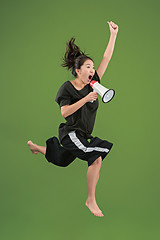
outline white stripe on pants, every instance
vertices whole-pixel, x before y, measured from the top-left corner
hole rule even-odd
[[[73,131],[69,133],[68,134],[71,140],[78,148],[86,153],[87,152],[97,151],[102,152],[109,152],[109,149],[105,148],[97,147],[85,147],[81,141],[77,138],[75,131]]]

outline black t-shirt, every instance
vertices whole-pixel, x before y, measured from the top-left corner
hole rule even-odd
[[[59,139],[61,144],[62,139],[71,131],[73,130],[77,130],[81,136],[85,137],[86,139],[90,139],[94,137],[91,134],[94,126],[96,115],[96,114],[99,104],[98,98],[97,97],[96,101],[90,102],[85,103],[84,105],[75,112],[65,118],[66,122],[59,125]],[[93,92],[93,88],[88,84],[82,89],[81,90],[77,90],[70,81],[65,81],[59,89],[55,100],[59,105],[60,107],[65,105],[69,105],[73,104],[81,99],[87,95],[91,92]],[[93,80],[98,81],[100,84],[100,79],[95,69],[95,73],[92,79]]]

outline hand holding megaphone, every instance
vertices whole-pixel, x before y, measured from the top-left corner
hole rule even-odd
[[[92,102],[96,100],[98,96],[97,97],[97,92],[93,92],[95,91],[91,92],[87,95],[86,95],[85,99],[86,97],[86,102]]]
[[[110,101],[111,101],[115,94],[115,91],[112,89],[108,89],[100,84],[98,81],[93,80],[90,82],[90,86],[94,89],[92,90],[96,92],[101,96],[103,102],[106,103]],[[91,100],[93,101],[89,101],[93,103],[94,100]]]

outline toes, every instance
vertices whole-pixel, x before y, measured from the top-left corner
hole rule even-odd
[[[101,213],[94,213],[94,215],[100,217],[105,216]]]
[[[30,139],[27,143],[29,147],[32,146],[33,143]]]
[[[91,211],[93,215],[94,214],[96,216],[100,217],[104,216],[102,212],[100,213],[95,213]]]
[[[94,213],[92,211],[93,214],[100,217],[104,216],[102,212],[103,211]]]
[[[38,151],[34,150],[30,150],[33,152],[31,153],[38,154]]]
[[[85,204],[92,214],[99,217],[103,217],[104,216],[101,210],[100,211],[99,213],[93,212],[86,203]]]
[[[103,213],[99,213],[98,215],[99,217],[103,217],[104,216]]]

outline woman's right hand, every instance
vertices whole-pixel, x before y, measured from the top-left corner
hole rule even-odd
[[[85,96],[86,102],[95,101],[97,98],[97,92],[90,92],[89,94]]]

